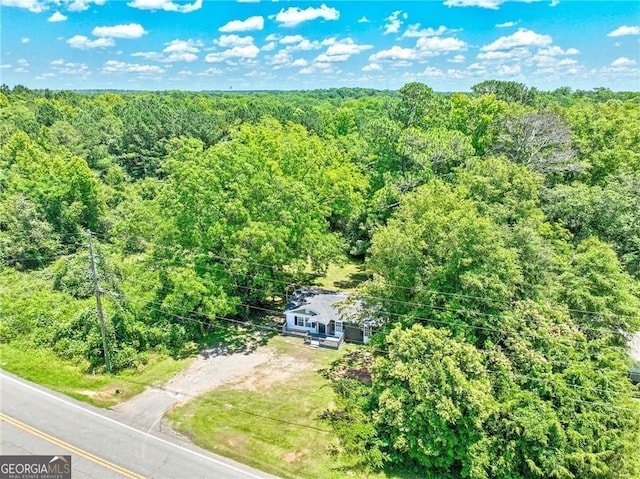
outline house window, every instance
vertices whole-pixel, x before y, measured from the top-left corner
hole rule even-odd
[[[294,316],[294,323],[296,326],[305,327],[305,318],[303,317],[298,316]]]
[[[343,330],[343,325],[342,321],[336,321],[335,324],[335,332],[337,333],[341,333]]]

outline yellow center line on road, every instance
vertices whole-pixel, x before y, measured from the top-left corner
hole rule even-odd
[[[140,475],[113,463],[50,435],[1,412],[0,413],[0,421],[4,421],[12,425],[63,448],[124,476],[131,479],[146,479],[145,476]]]

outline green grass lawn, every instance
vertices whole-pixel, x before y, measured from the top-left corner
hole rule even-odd
[[[82,367],[60,358],[50,350],[23,347],[18,341],[7,344],[0,344],[0,367],[5,370],[23,378],[100,407],[108,407],[124,401],[143,391],[147,385],[153,384],[160,385],[186,367],[192,359],[175,360],[173,358],[150,353],[150,359],[146,365],[135,371],[123,371],[119,375],[103,374],[92,374],[84,372]]]
[[[319,286],[326,289],[349,292],[354,290],[360,283],[368,279],[368,275],[362,262],[352,260],[342,265],[330,264],[324,276],[316,277],[313,282],[314,286]]]
[[[354,346],[348,346],[339,352],[330,350],[305,348],[298,338],[273,337],[268,344],[275,350],[278,359],[304,363],[310,366],[281,381],[275,381],[271,384],[254,390],[235,384],[219,388],[169,412],[168,418],[172,420],[174,428],[200,446],[222,455],[285,478],[334,479],[347,477],[360,478],[401,477],[383,473],[369,474],[355,469],[348,457],[338,454],[338,440],[327,423],[319,417],[328,408],[333,407],[334,393],[318,370],[328,366],[333,360]],[[264,369],[261,373],[268,375],[270,370]]]

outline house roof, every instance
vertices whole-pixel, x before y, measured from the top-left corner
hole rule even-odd
[[[316,314],[312,320],[323,324],[327,324],[332,320],[340,320],[340,311],[336,303],[347,299],[347,294],[343,293],[319,289],[301,289],[294,292],[285,308],[285,312],[307,309]]]

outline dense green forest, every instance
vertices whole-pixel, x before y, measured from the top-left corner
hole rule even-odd
[[[0,88],[0,342],[30,350],[47,349],[88,371],[103,371],[106,365],[87,248],[87,230],[91,231],[105,306],[110,365],[116,372],[143,364],[151,352],[179,354],[205,343],[210,332],[252,319],[262,309],[278,309],[277,299],[332,264],[355,258],[364,261],[368,279],[358,286],[357,297],[379,332],[372,341],[333,365],[325,374],[339,401],[326,418],[341,439],[344,453],[360,459],[363,468],[399,467],[429,478],[640,478],[640,405],[637,388],[630,382],[627,335],[640,329],[640,94],[560,89],[545,93],[515,82],[487,81],[473,87],[472,92],[439,94],[424,84],[411,83],[396,92],[357,89],[241,93],[33,91],[20,86]]]

